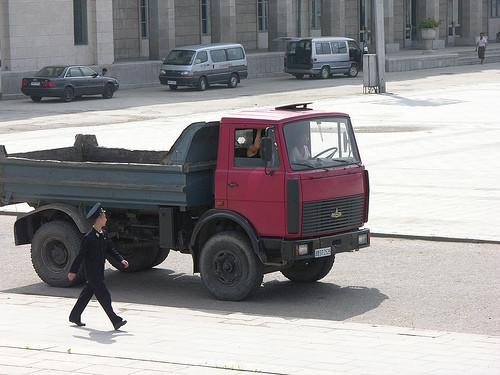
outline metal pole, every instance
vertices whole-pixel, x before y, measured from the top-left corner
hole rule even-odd
[[[375,20],[376,48],[377,60],[379,83],[379,93],[386,93],[385,72],[385,41],[384,18],[384,0],[374,0],[375,6]]]

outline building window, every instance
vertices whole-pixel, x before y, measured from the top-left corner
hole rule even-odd
[[[140,23],[141,37],[146,40],[149,36],[149,0],[140,0]]]
[[[500,0],[491,0],[491,17],[500,17]]]
[[[209,0],[201,0],[201,29],[202,35],[208,35],[211,33],[210,28],[210,4]]]
[[[311,28],[314,29],[321,29],[321,0],[312,0],[311,7]]]
[[[258,13],[258,31],[261,32],[267,32],[268,30],[268,0],[258,0],[257,7],[258,5],[257,11],[258,9],[257,15]]]
[[[88,45],[88,38],[87,15],[87,0],[73,0],[74,26],[74,41],[75,45]]]

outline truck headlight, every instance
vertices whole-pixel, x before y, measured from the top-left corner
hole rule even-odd
[[[295,254],[296,256],[307,255],[309,251],[309,249],[308,244],[301,244],[295,246]]]
[[[361,245],[367,245],[368,243],[368,233],[358,234],[358,244]]]

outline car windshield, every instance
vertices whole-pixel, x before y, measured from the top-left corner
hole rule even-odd
[[[35,76],[40,77],[57,77],[61,76],[65,69],[65,67],[44,67],[35,74]]]
[[[195,54],[195,51],[187,50],[174,50],[169,53],[168,57],[164,60],[164,64],[171,65],[191,65],[192,63],[193,58]]]
[[[331,117],[325,118],[308,119],[292,122],[284,126],[284,135],[289,159],[292,170],[319,169],[351,164],[359,164],[360,160],[349,119],[344,117]]]

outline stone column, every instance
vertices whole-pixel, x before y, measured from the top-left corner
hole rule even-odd
[[[462,4],[463,15],[462,24],[462,43],[467,44],[476,44],[476,38],[479,37],[480,32],[487,34],[488,30],[484,30],[483,27],[482,17],[483,11],[483,2],[480,1],[474,2],[463,1]],[[489,36],[489,38],[494,38],[494,36]]]
[[[149,45],[150,55],[150,59],[157,60],[165,58],[170,50],[175,47],[175,0],[149,0],[150,30]]]
[[[395,52],[399,51],[399,43],[395,43],[394,24],[394,0],[384,0],[384,19],[385,41],[385,48],[386,52],[390,53],[391,52]]]
[[[112,0],[97,0],[96,3],[96,65],[112,64],[114,61],[113,13]]]
[[[269,50],[274,51],[283,50],[286,44],[283,42],[275,41],[275,39],[282,37],[289,37],[296,36],[294,34],[296,29],[295,24],[293,0],[271,0],[269,3],[269,25],[268,29],[269,45]]]
[[[211,6],[211,14],[212,18],[211,26],[212,42],[237,42],[236,25],[236,0],[213,0],[210,2]]]
[[[2,71],[6,70],[10,63],[10,50],[8,30],[9,30],[9,23],[8,0],[0,0],[0,64],[0,100],[3,92],[2,87]]]
[[[321,23],[322,35],[327,36],[346,36],[345,11],[345,0],[322,0],[321,8]]]

